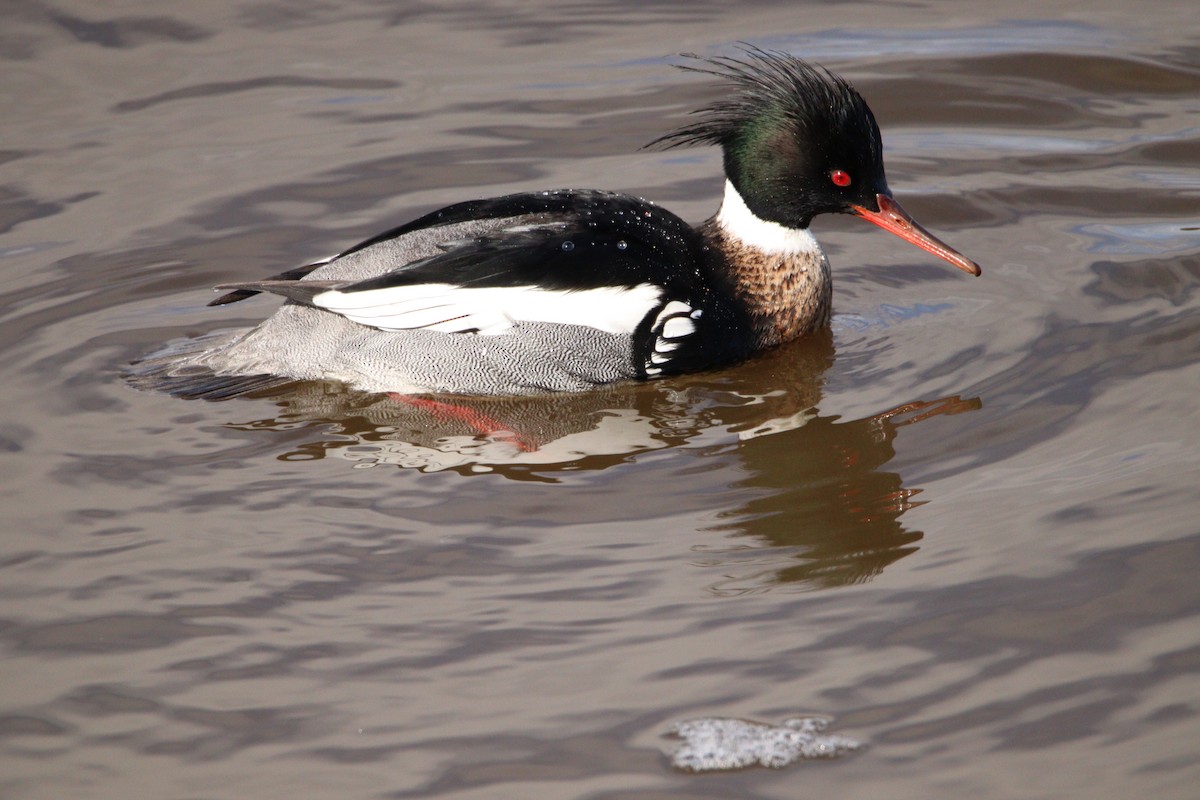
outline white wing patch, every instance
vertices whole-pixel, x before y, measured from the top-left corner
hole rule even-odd
[[[357,323],[387,331],[421,328],[448,333],[478,332],[484,335],[502,334],[518,322],[543,322],[586,326],[617,334],[629,334],[661,300],[661,287],[646,283],[631,287],[605,287],[576,290],[553,290],[530,286],[465,288],[455,284],[424,284],[347,292],[332,290],[317,294],[312,301],[314,305],[339,314]]]
[[[655,335],[654,345],[644,365],[645,372],[648,377],[655,377],[662,373],[664,365],[671,360],[673,352],[681,346],[686,338],[696,331],[697,322],[702,314],[702,309],[694,309],[682,301],[671,301],[661,309],[651,326],[651,332]]]

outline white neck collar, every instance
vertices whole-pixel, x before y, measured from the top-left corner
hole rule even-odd
[[[820,252],[819,245],[808,229],[789,228],[777,223],[764,220],[754,214],[748,207],[731,182],[726,179],[724,198],[716,219],[718,224],[728,236],[748,246],[769,254],[794,254]]]

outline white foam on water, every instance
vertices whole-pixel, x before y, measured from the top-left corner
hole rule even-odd
[[[672,765],[679,769],[694,772],[739,769],[757,765],[773,768],[781,768],[801,759],[834,758],[861,749],[864,745],[856,740],[842,735],[821,733],[827,726],[830,720],[816,717],[787,718],[779,726],[733,718],[700,718],[677,723],[668,732],[686,741],[672,756]]]

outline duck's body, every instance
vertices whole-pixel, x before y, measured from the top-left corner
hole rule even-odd
[[[289,302],[256,328],[178,344],[145,360],[138,368],[138,382],[185,396],[228,397],[294,380],[336,380],[370,392],[512,394],[579,390],[619,380],[646,379],[712,368],[827,326],[832,305],[829,263],[807,228],[813,215],[831,210],[857,213],[977,275],[979,268],[918,228],[891,199],[883,177],[878,131],[865,103],[845,82],[787,56],[751,51],[749,61],[709,61],[712,70],[743,88],[745,96],[709,107],[705,121],[659,140],[668,145],[714,142],[725,148],[727,183],[720,211],[696,229],[644,199],[590,190],[527,193],[453,205],[363,242],[336,257],[258,282],[237,284],[214,304],[232,302],[262,291],[282,294]],[[803,150],[820,124],[816,153]]]

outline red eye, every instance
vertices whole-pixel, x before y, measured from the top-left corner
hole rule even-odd
[[[831,180],[837,187],[845,187],[851,185],[851,178],[849,174],[842,170],[835,170],[830,173]]]

